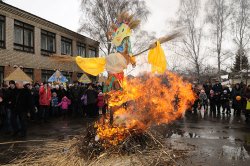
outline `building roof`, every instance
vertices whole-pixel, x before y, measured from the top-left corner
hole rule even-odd
[[[99,42],[75,32],[57,24],[40,17],[28,12],[13,6],[3,2],[4,1],[0,1],[0,10],[1,10],[12,13],[12,14],[17,15],[24,18],[37,23],[48,26],[49,27],[57,30],[60,31],[67,33],[77,38],[81,37],[80,38],[84,41],[88,41],[87,42],[93,45],[99,45]]]

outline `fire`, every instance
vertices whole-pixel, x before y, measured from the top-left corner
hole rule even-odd
[[[138,131],[142,132],[146,130],[152,126],[152,125],[167,124],[183,116],[183,115],[186,110],[195,99],[195,95],[192,90],[192,86],[190,83],[186,82],[180,77],[168,71],[165,76],[145,75],[146,76],[130,79],[126,79],[123,83],[123,91],[112,91],[108,93],[109,97],[109,106],[115,108],[114,117],[114,121],[112,125],[109,124],[109,118],[103,121],[102,120],[96,124],[98,137],[104,142],[104,146],[115,145],[119,144],[122,141],[133,131]],[[163,79],[166,79],[165,84]]]

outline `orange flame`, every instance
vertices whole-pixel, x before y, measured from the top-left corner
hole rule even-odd
[[[117,108],[114,114],[114,120],[113,125],[109,125],[109,120],[104,121],[104,123],[99,122],[96,124],[97,128],[97,134],[101,140],[105,142],[104,146],[112,145],[116,145],[123,140],[129,135],[130,131],[134,130],[145,131],[153,125],[166,124],[171,122],[182,116],[186,110],[195,99],[195,95],[192,90],[192,86],[190,83],[186,82],[180,77],[170,72],[166,72],[166,76],[147,75],[143,77],[128,79],[123,82],[123,91],[112,91],[107,94],[110,96],[109,101],[109,106]],[[168,81],[165,83],[163,82],[164,78]],[[124,102],[126,104],[124,107]]]

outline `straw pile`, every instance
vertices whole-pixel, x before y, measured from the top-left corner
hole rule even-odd
[[[70,165],[73,166],[96,165],[180,165],[176,160],[185,158],[187,154],[187,151],[180,150],[180,151],[174,149],[171,146],[164,143],[165,138],[159,133],[154,131],[154,132],[149,131],[138,135],[132,135],[125,140],[119,145],[107,148],[102,147],[100,142],[96,142],[94,139],[95,134],[95,130],[93,126],[91,126],[85,131],[87,132],[81,135],[70,140],[64,141],[49,141],[44,144],[39,145],[35,143],[32,147],[30,144],[28,150],[23,152],[21,156],[17,157],[10,162],[8,162],[12,165],[41,165],[66,166]]]

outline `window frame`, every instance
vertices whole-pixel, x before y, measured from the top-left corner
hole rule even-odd
[[[91,58],[92,57],[97,57],[97,49],[94,47],[89,47],[89,51],[88,49],[89,55],[87,56]],[[90,51],[94,51],[95,53],[95,55],[94,56],[90,55]]]
[[[35,27],[34,26],[23,22],[18,20],[14,20],[14,43],[13,41],[14,45],[14,50],[30,53],[34,53],[35,51],[35,32],[34,34],[35,30],[34,32]],[[25,30],[27,30],[33,32],[33,43],[32,41],[33,46],[26,46],[24,43],[25,43],[25,39],[24,34]],[[15,28],[17,27],[22,28],[23,37],[23,44],[15,43]],[[16,46],[21,48],[22,46],[22,49],[15,48]],[[26,49],[24,48],[29,49],[32,51],[25,50]]]
[[[34,69],[32,68],[23,68],[23,72],[29,76],[29,78],[31,74],[31,79],[34,80]]]
[[[85,57],[86,57],[86,44],[85,44],[81,42],[77,42],[77,52],[78,56]],[[84,48],[84,55],[80,55],[79,52],[79,48],[81,48],[79,47]]]
[[[73,45],[73,40],[72,39],[61,36],[61,54],[64,55],[68,55],[73,56],[73,52],[72,54],[73,50],[73,46],[72,43]],[[71,50],[70,54],[64,53],[63,54],[62,46],[62,42],[64,42],[68,44],[70,44],[71,48]]]
[[[5,67],[4,66],[0,66],[0,74],[1,72],[0,77],[0,82],[1,84],[4,83],[4,69]],[[0,84],[0,86],[1,86],[1,85]]]
[[[56,33],[51,32],[43,29],[41,29],[41,55],[48,56],[52,54],[56,53]],[[49,38],[53,38],[54,40],[54,49],[55,51],[46,50],[42,48],[42,37],[43,35],[46,36],[47,40]]]
[[[0,39],[0,48],[6,48],[6,43],[5,45],[6,41],[6,17],[2,15],[0,15],[0,22],[3,23],[3,40]]]
[[[42,69],[41,72],[41,79],[44,83],[44,81],[47,82],[49,78],[53,75],[55,71],[53,70]],[[47,79],[45,80],[43,80],[43,75],[46,75]]]

